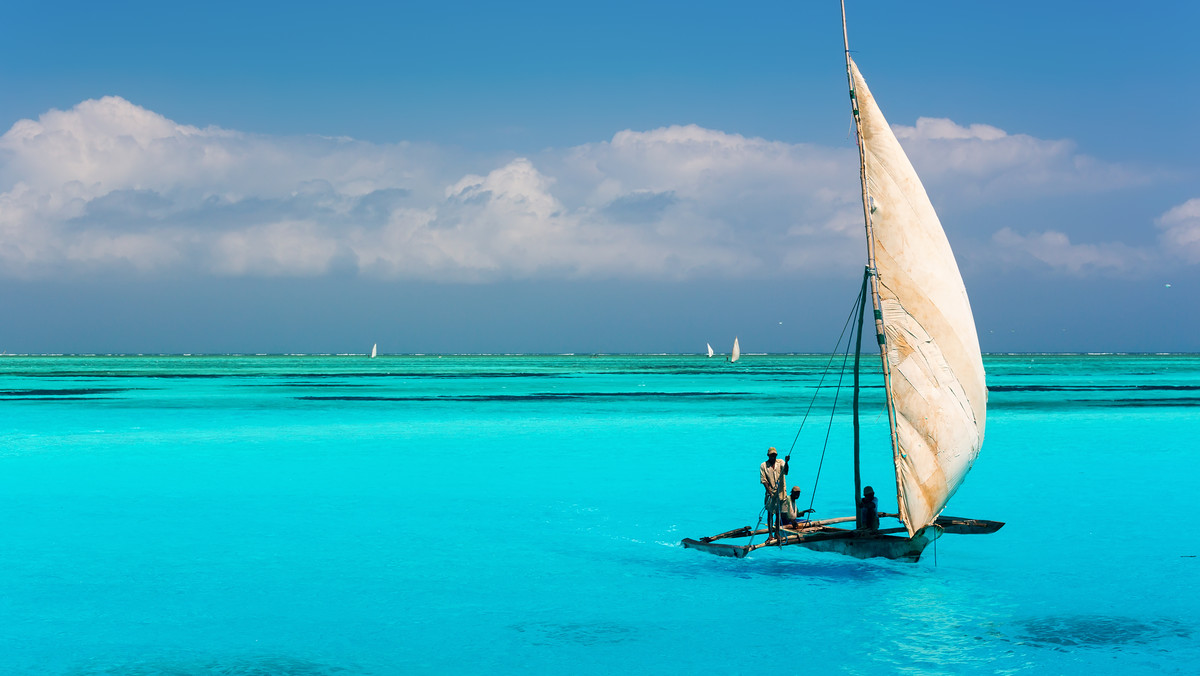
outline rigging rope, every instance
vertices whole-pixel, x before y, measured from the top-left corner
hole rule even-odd
[[[798,441],[800,435],[818,396],[831,365],[840,350],[841,343],[863,299],[860,293],[845,323],[819,381],[817,387],[803,416],[798,430],[788,451],[788,456],[793,451]],[[849,348],[849,340],[847,343],[847,351]]]
[[[746,546],[748,547],[753,545],[754,538],[754,534],[758,529],[758,527],[762,525],[763,521],[763,517],[766,511],[765,505],[760,511],[758,516],[758,520],[756,526],[752,530],[750,538]]]
[[[800,435],[828,375],[833,362],[841,348],[842,340],[846,337],[846,344],[842,366],[840,370],[838,383],[834,398],[834,405],[831,411],[824,444],[810,501],[809,507],[811,511],[822,466],[827,449],[833,418],[849,355],[850,348],[852,341],[845,336],[847,331],[865,298],[862,292],[860,291],[845,322],[819,380],[815,390],[787,453],[788,458],[795,448]],[[761,525],[766,509],[765,506],[759,512],[758,521],[754,530]],[[775,488],[777,494],[781,489],[779,483],[785,481],[782,472],[777,480]],[[747,545],[753,545],[753,534]]]
[[[846,365],[849,359],[851,345],[851,341],[847,340],[847,344],[844,353],[843,362],[835,392],[824,442],[816,476],[814,480],[814,484],[813,489],[810,495],[810,502],[809,509],[814,504],[821,471],[826,453],[835,415],[841,387],[845,377]],[[863,302],[863,296],[860,294],[852,312],[857,311],[859,303]]]
[[[934,549],[934,566],[937,567],[937,542],[940,538],[941,532],[939,527],[935,525],[934,527],[939,529],[933,541]]]

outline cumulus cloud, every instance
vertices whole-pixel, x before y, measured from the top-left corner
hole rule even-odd
[[[677,279],[701,274],[742,275],[787,264],[783,252],[799,249],[852,250],[852,233],[826,227],[855,197],[830,176],[853,177],[853,156],[849,151],[790,145],[688,126],[618,134],[611,140],[528,158],[463,158],[434,147],[368,144],[347,139],[270,137],[182,125],[115,96],[16,123],[0,140],[0,264],[7,275],[31,276],[72,268],[123,267],[142,271],[190,269],[216,275],[320,275],[340,268],[388,278],[455,280],[548,276],[561,277],[634,276]]]
[[[945,199],[992,202],[1022,196],[1101,192],[1113,189],[1147,184],[1153,177],[1152,173],[1098,160],[1077,152],[1075,143],[1065,140],[1045,140],[1022,134],[1009,134],[998,128],[984,124],[958,125],[950,119],[918,118],[915,126],[894,125],[893,130],[928,186],[949,188],[938,192]]]
[[[1156,258],[1155,252],[1143,247],[1137,247],[1118,242],[1092,243],[1072,243],[1065,233],[1053,230],[1023,235],[1006,226],[992,236],[993,254],[1004,262],[1015,265],[1037,262],[1045,266],[1078,275],[1094,272],[1110,271],[1125,274],[1135,274],[1146,271]]]
[[[333,273],[447,281],[511,278],[630,278],[678,279],[851,270],[862,263],[862,232],[855,150],[752,138],[691,125],[617,133],[609,140],[529,156],[473,156],[432,145],[368,143],[342,138],[268,136],[182,125],[118,97],[108,97],[15,123],[0,139],[0,275],[26,277],[116,269],[229,276],[309,276]],[[895,128],[920,169],[936,181],[958,181],[982,196],[1033,185],[1060,191],[1137,182],[1133,173],[1077,155],[1069,143],[1008,134],[998,128],[922,118],[915,127]],[[1125,250],[1074,245],[1055,232],[1023,236],[1004,229],[991,240],[1014,258],[1067,260],[1070,271],[1117,268]],[[1194,243],[1196,218],[1172,212],[1163,218],[1164,239]]]
[[[1200,263],[1200,198],[1194,198],[1169,210],[1158,219],[1157,224],[1162,230],[1161,241],[1167,250],[1191,264]]]
[[[1200,264],[1200,197],[1171,208],[1154,221],[1160,233],[1156,243],[1133,245],[1118,241],[1090,242],[1073,242],[1067,234],[1056,230],[1034,231],[1023,234],[1010,227],[1003,228],[992,235],[987,256],[991,261],[1009,267],[1043,266],[1076,275],[1100,272],[1108,272],[1135,276],[1159,272],[1177,263]],[[1130,231],[1138,230],[1137,224],[1131,224]]]

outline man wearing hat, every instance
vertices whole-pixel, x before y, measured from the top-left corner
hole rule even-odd
[[[782,463],[777,461],[777,451],[773,446],[767,450],[768,459],[760,465],[760,483],[764,486],[765,492],[764,504],[767,512],[767,521],[769,537],[779,538],[780,519],[783,503],[786,498],[785,488],[786,484],[785,478],[788,472],[788,463],[790,456],[786,456]]]
[[[801,493],[801,488],[798,486],[793,486],[790,494],[784,501],[781,514],[782,520],[784,526],[792,526],[800,523],[800,518],[815,511],[811,509],[797,510],[797,502]]]

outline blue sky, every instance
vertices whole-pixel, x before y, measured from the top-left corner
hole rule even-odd
[[[361,352],[377,341],[382,351],[700,351],[707,340],[720,350],[738,333],[745,351],[827,351],[853,299],[863,248],[854,216],[857,180],[842,61],[838,8],[835,2],[730,3],[478,4],[135,3],[10,6],[0,32],[0,313],[0,348],[12,352],[138,351]],[[1200,208],[1200,138],[1188,115],[1200,102],[1200,54],[1192,40],[1200,12],[1191,3],[909,3],[850,2],[850,40],[859,65],[926,184],[963,268],[985,351],[1200,351]]]

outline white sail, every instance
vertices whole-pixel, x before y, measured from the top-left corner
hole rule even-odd
[[[987,391],[979,342],[964,284],[946,235],[918,177],[871,94],[856,65],[850,61],[853,89],[858,103],[868,217],[873,238],[878,293],[886,344],[885,356],[890,410],[895,438],[895,456],[899,509],[910,535],[935,520],[964,479],[982,446],[985,424]]]
[[[730,358],[730,362],[736,362],[740,357],[740,349],[737,337],[735,337]]]
[[[707,350],[707,356],[710,357],[714,356],[714,352],[711,346],[711,344],[707,343],[706,342]]]
[[[373,344],[373,346],[370,355],[371,358],[375,358],[377,355],[377,344]]]

